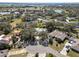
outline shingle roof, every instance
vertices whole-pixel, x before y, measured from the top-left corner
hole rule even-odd
[[[74,50],[78,51],[79,53],[79,40],[74,38],[73,41],[74,39],[75,43],[73,43],[71,48]]]
[[[79,51],[79,44],[75,46],[70,47],[72,48],[72,49],[77,51],[78,53]]]
[[[54,31],[48,34],[50,35],[50,36],[58,38],[62,40],[64,40],[67,36],[65,33],[57,30]]]

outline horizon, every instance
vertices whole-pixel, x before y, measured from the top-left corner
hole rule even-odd
[[[6,1],[0,0],[0,3],[79,3],[79,1],[77,0],[4,0]]]

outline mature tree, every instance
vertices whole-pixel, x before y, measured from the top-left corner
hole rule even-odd
[[[48,22],[46,23],[46,27],[48,31],[49,32],[50,32],[55,29],[54,25],[55,27],[55,23],[53,22]]]
[[[37,22],[36,27],[39,28],[45,28],[46,26],[42,20],[41,20]]]
[[[1,31],[5,32],[3,33],[6,34],[10,33],[11,29],[11,26],[7,23],[1,23],[0,26],[0,31]]]
[[[47,57],[54,57],[54,55],[50,53],[45,56]]]
[[[32,40],[34,36],[34,29],[24,29],[21,33],[21,40],[28,41]]]
[[[40,36],[42,37],[42,40],[44,40],[48,38],[47,32],[40,32],[39,35]]]
[[[52,45],[53,43],[53,38],[51,38],[53,37],[49,38],[49,44]]]

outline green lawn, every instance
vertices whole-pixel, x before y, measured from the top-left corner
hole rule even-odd
[[[79,57],[79,53],[76,52],[72,50],[70,50],[68,54],[68,56],[73,57]]]
[[[74,23],[79,22],[78,20],[70,20],[70,22],[76,22]]]
[[[49,53],[49,54],[46,55],[46,57],[55,57],[55,56]]]
[[[22,19],[13,19],[15,20],[11,23],[10,23],[12,27],[16,27],[16,24],[21,24],[22,23]]]
[[[53,45],[48,45],[53,49],[54,49],[58,51],[61,51],[62,50],[64,46],[67,41],[66,39],[63,43],[59,44],[56,42],[53,43]],[[55,45],[58,44],[58,46]]]

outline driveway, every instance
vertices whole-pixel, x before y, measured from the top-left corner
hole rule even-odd
[[[6,50],[0,50],[0,57],[7,57],[8,51],[8,49],[4,49]]]
[[[61,54],[66,55],[67,55],[67,52],[70,48],[71,44],[67,42],[64,47],[60,52]]]
[[[41,45],[36,45],[38,46],[28,46],[26,47],[26,51],[29,53],[36,54],[37,53],[41,54],[46,53],[50,53],[57,57],[68,57],[61,54],[57,51],[49,47],[45,47]]]

